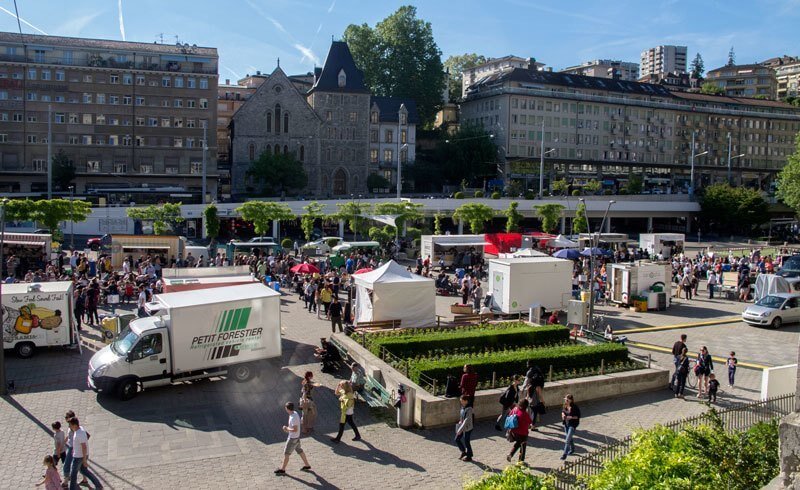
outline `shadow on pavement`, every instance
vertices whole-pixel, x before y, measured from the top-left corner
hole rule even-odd
[[[322,438],[321,442],[330,445],[332,449],[336,454],[357,459],[361,461],[400,468],[411,469],[418,472],[425,472],[426,470],[421,466],[415,463],[401,458],[395,455],[379,449],[369,442],[363,439],[355,442],[342,442],[337,444],[329,442],[326,438]],[[366,450],[358,446],[362,445],[366,446]]]

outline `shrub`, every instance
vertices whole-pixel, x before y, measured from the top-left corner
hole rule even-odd
[[[527,200],[531,200],[536,199],[537,195],[535,192],[530,191],[526,191],[524,194],[524,198]]]
[[[494,199],[500,199],[501,197],[501,193],[497,191],[495,191],[491,194],[491,198]]]
[[[293,245],[293,241],[289,238],[284,238],[281,242],[281,244],[282,248],[287,249],[292,249]]]
[[[569,341],[569,329],[559,325],[551,325],[539,327],[531,326],[524,323],[511,322],[504,324],[500,324],[467,330],[457,329],[415,334],[390,336],[386,335],[371,338],[370,350],[377,356],[380,351],[380,347],[401,358],[411,358],[416,356],[425,355],[430,351],[440,350],[445,351],[471,347],[486,348],[495,348],[503,346],[525,347],[557,344]]]
[[[471,364],[481,380],[491,378],[493,372],[498,377],[506,377],[526,372],[526,361],[531,361],[543,370],[548,370],[551,365],[555,371],[599,366],[602,358],[606,364],[624,362],[628,360],[628,350],[624,345],[612,343],[593,345],[565,345],[552,347],[520,349],[516,350],[456,355],[447,355],[432,359],[414,360],[410,362],[410,374],[413,381],[420,383],[420,374],[444,383],[448,375],[458,374],[465,364]]]
[[[581,195],[581,191],[578,189],[574,189],[571,194],[573,195],[571,196],[579,196]]]
[[[335,239],[331,238],[333,239],[328,239],[326,242],[327,245],[332,248],[338,245],[339,244],[339,240]]]
[[[542,490],[553,487],[547,484],[543,478],[532,474],[528,468],[519,463],[512,466],[508,466],[501,473],[488,473],[479,480],[468,482],[464,485],[465,490],[502,490],[509,489]]]
[[[603,192],[604,195],[613,195],[613,193],[612,189],[605,189]]]
[[[485,194],[484,193],[483,191],[479,190],[477,191],[475,191],[474,196],[476,198],[483,198]]]
[[[462,191],[458,191],[454,194],[454,198],[457,199],[464,199],[464,194]]]

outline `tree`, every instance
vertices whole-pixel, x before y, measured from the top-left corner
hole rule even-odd
[[[433,162],[439,166],[439,172],[444,181],[451,184],[461,183],[462,189],[478,182],[482,183],[483,179],[487,177],[494,177],[496,173],[496,166],[497,148],[494,143],[492,135],[479,126],[464,124],[454,135],[444,135],[435,148]]]
[[[781,200],[788,206],[795,210],[796,213],[800,214],[800,132],[795,139],[796,148],[794,153],[787,157],[787,162],[779,173],[777,179],[777,197]]]
[[[724,90],[713,82],[706,82],[701,85],[700,91],[702,94],[713,95],[724,95]]]
[[[279,153],[275,154],[264,152],[251,165],[247,172],[247,176],[252,176],[260,182],[264,195],[278,195],[303,188],[307,185],[308,177],[301,163],[297,161],[293,154]]]
[[[441,213],[437,212],[434,216],[434,235],[442,235],[442,223],[441,223],[443,215]]]
[[[708,228],[724,232],[741,233],[750,233],[753,228],[768,221],[768,205],[759,192],[754,189],[743,187],[733,187],[726,183],[710,185],[705,188],[700,199],[701,211],[701,218]]]
[[[269,232],[269,226],[270,222],[279,221],[288,221],[296,218],[288,206],[282,203],[267,201],[247,201],[236,209],[242,219],[253,224],[255,233],[262,237]]]
[[[366,83],[374,95],[413,98],[416,102],[418,112],[424,125],[431,125],[436,112],[441,105],[442,93],[445,87],[444,72],[440,51],[434,39],[432,28],[430,23],[418,18],[416,7],[410,6],[403,6],[371,28],[367,24],[347,26],[343,38],[348,44],[357,65],[364,71]]]
[[[735,53],[734,48],[732,45],[731,47],[728,54],[728,60],[726,66],[733,66],[736,64],[735,59]]]
[[[79,200],[54,199],[34,201],[32,205],[23,205],[28,207],[30,219],[41,223],[45,228],[49,229],[54,236],[59,236],[60,232],[58,228],[60,221],[66,221],[81,222],[85,221],[91,213],[91,203]]]
[[[128,208],[126,212],[129,218],[135,219],[152,221],[153,227],[153,233],[156,235],[162,235],[166,233],[170,227],[176,224],[181,223],[186,220],[181,216],[181,202],[177,203],[165,203],[139,208]]]
[[[542,231],[546,233],[551,233],[555,232],[558,226],[561,215],[565,207],[560,204],[553,203],[549,204],[537,205],[534,209],[541,222]]]
[[[380,175],[375,173],[370,173],[367,178],[367,187],[370,192],[374,192],[378,189],[389,189],[391,186],[391,182],[384,177]]]
[[[515,232],[519,230],[519,224],[523,217],[521,213],[519,213],[518,209],[519,203],[513,200],[509,205],[509,207],[503,212],[507,218],[506,227],[506,232],[509,233]]]
[[[7,201],[4,207],[5,211],[5,219],[7,222],[12,221],[34,221],[33,213],[35,206],[35,201],[24,199],[12,199]]]
[[[462,95],[462,72],[467,69],[475,67],[488,61],[485,56],[474,53],[466,53],[462,55],[453,55],[449,57],[444,61],[443,66],[449,72],[447,82],[446,80],[448,90],[449,102],[453,102],[459,100]]]
[[[596,180],[591,180],[586,183],[583,187],[584,192],[585,192],[589,195],[596,194],[601,188],[601,183]]]
[[[573,224],[572,228],[573,234],[587,233],[589,231],[588,220],[586,213],[586,206],[584,201],[580,201],[576,209],[575,216],[573,220]]]
[[[569,183],[564,179],[562,179],[553,181],[551,185],[552,191],[555,195],[566,195],[569,188]]]
[[[626,188],[627,192],[632,195],[639,194],[643,191],[643,180],[639,175],[629,174],[627,183]]]
[[[52,180],[54,188],[58,190],[65,191],[68,189],[74,180],[75,176],[75,169],[73,163],[64,151],[60,149],[52,158]]]
[[[368,231],[368,235],[370,240],[378,242],[383,246],[384,246],[393,240],[395,236],[395,232],[393,227],[387,225],[382,228],[380,227],[371,227]]]
[[[490,221],[495,215],[495,211],[487,205],[479,203],[466,203],[456,209],[453,215],[453,219],[468,223],[473,234],[478,234],[483,230],[485,222]]]
[[[218,215],[218,211],[216,204],[212,203],[207,205],[204,210],[205,226],[206,235],[213,243],[219,234],[220,226],[220,221]]]
[[[395,222],[397,229],[402,229],[405,223],[416,222],[424,217],[423,210],[424,206],[421,204],[403,201],[401,202],[386,202],[376,204],[374,208],[374,214],[379,215],[396,215]]]
[[[347,221],[350,231],[356,235],[360,233],[363,235],[368,233],[368,228],[366,227],[367,219],[364,215],[368,213],[372,206],[369,203],[351,201],[337,204],[338,210],[333,217],[336,219]]]
[[[322,219],[324,216],[322,212],[325,207],[326,206],[315,201],[314,201],[303,207],[306,213],[301,216],[301,228],[304,234],[305,240],[309,241],[313,232],[314,223],[318,219]]]
[[[704,71],[704,62],[700,53],[698,52],[695,57],[690,66],[691,77],[698,79],[703,77]]]

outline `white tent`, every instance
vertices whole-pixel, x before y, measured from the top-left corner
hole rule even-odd
[[[542,252],[532,249],[525,248],[527,249],[520,249],[514,252],[510,253],[503,253],[499,254],[499,258],[506,258],[529,257],[544,257],[549,256]]]
[[[793,292],[791,286],[784,277],[771,274],[759,274],[756,279],[754,295],[754,301],[757,301],[766,296],[773,293],[788,293]]]
[[[570,240],[562,235],[559,235],[555,238],[551,239],[547,241],[547,246],[554,248],[577,248],[578,244]]]
[[[354,317],[356,325],[360,322],[395,320],[402,320],[401,327],[429,327],[435,324],[435,281],[412,273],[392,260],[375,270],[353,276],[356,288]]]

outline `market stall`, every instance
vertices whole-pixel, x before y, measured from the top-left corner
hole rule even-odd
[[[11,256],[15,256],[15,274],[18,278],[24,275],[25,271],[39,269],[44,270],[46,265],[51,258],[52,246],[52,235],[48,234],[16,233],[10,233],[6,232],[3,236],[3,255],[5,263]],[[8,263],[2,264],[5,275],[9,272],[7,269]]]
[[[390,261],[375,270],[354,275],[356,293],[355,293],[354,316],[356,326],[361,322],[371,322],[391,320],[402,320],[402,327],[429,327],[435,324],[435,293],[434,280],[411,273],[407,269],[393,261]]]
[[[493,259],[489,261],[489,291],[492,295],[492,309],[500,311],[505,314],[528,311],[531,306],[537,304],[548,311],[565,309],[572,296],[572,277],[573,265],[571,261],[546,256],[540,257],[532,256],[515,258]]]
[[[443,257],[445,267],[463,267],[471,265],[482,258],[484,251],[484,247],[490,244],[486,240],[484,235],[421,235],[421,255],[423,258],[430,257],[432,263],[436,264]]]
[[[652,256],[658,256],[660,253],[664,258],[668,258],[675,254],[682,252],[685,240],[685,235],[677,233],[647,233],[645,234],[640,234],[639,243],[639,248],[646,251]]]

